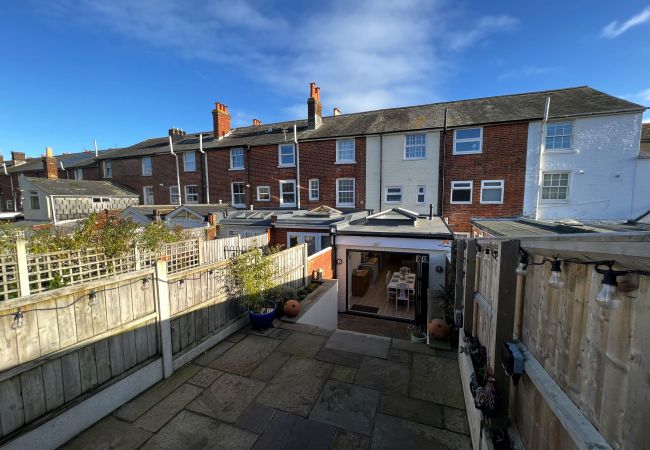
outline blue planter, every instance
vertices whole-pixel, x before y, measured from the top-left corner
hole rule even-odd
[[[269,312],[265,313],[256,313],[249,310],[249,316],[252,327],[260,330],[265,329],[270,327],[275,317],[275,309],[273,309]]]

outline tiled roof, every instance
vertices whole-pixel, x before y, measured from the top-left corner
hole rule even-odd
[[[83,151],[85,152],[69,153],[65,153],[60,155],[56,155],[57,165],[61,162],[63,165],[64,169],[73,169],[75,168],[91,166],[96,164],[94,151]],[[24,163],[12,165],[11,167],[7,166],[7,173],[20,173],[30,171],[43,171],[43,165],[42,158],[38,157],[36,158],[27,158]]]
[[[100,181],[78,180],[37,178],[25,177],[28,182],[36,188],[42,191],[47,195],[88,196],[125,197],[138,197],[138,194],[128,190],[113,183],[105,181]]]

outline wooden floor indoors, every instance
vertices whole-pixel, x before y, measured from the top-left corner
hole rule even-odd
[[[387,271],[395,272],[399,270],[399,266],[392,266],[380,269],[380,273],[375,281],[371,283],[367,293],[363,296],[350,296],[348,301],[350,309],[354,304],[358,305],[369,306],[379,308],[377,315],[389,317],[394,317],[402,319],[414,319],[415,315],[415,303],[412,299],[408,311],[406,302],[399,302],[396,310],[395,300],[393,296],[388,302],[386,294],[386,277]]]

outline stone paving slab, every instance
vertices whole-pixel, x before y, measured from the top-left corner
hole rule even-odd
[[[347,352],[387,359],[390,349],[391,338],[376,336],[343,330],[336,330],[328,340],[324,347],[339,350]]]
[[[199,413],[227,422],[234,423],[244,410],[252,403],[255,398],[264,387],[264,382],[230,374],[225,374],[219,378],[207,389],[187,406],[188,410]]]
[[[174,372],[171,377],[167,378],[156,384],[146,391],[134,399],[117,409],[115,415],[130,422],[134,421],[157,403],[170,394],[200,370],[201,366],[193,364],[189,364]]]
[[[436,356],[436,349],[426,345],[425,343],[416,343],[401,339],[393,339],[392,342],[391,349],[423,354],[434,356]]]
[[[443,408],[442,406],[411,398],[393,394],[384,394],[381,399],[378,411],[385,414],[440,428],[443,428]]]
[[[460,409],[465,409],[464,398],[458,365],[458,361],[449,359],[418,354],[414,354],[413,357],[410,396],[416,398],[435,403]]]
[[[248,376],[257,366],[261,362],[281,343],[281,341],[253,335],[248,335],[247,337],[236,344],[220,357],[211,363],[209,367],[245,376]]]
[[[394,417],[382,414],[377,414],[374,431],[371,442],[371,449],[400,449],[405,448],[417,450],[427,450],[440,448],[458,450],[471,450],[471,440],[466,436]]]
[[[447,407],[443,407],[443,424],[446,429],[459,433],[470,435],[470,433],[466,411],[459,409]]]
[[[216,421],[207,417],[187,411],[182,411],[156,435],[149,440],[143,449],[167,449],[171,450],[186,449],[233,449],[242,450],[251,448],[257,439],[257,435],[248,431],[237,428],[231,425]]]
[[[261,404],[254,403],[246,409],[239,417],[235,424],[237,427],[259,434],[263,433],[269,423],[276,414],[287,414]]]
[[[336,431],[334,427],[325,424],[289,414],[284,414],[275,416],[268,425],[265,432],[254,445],[253,449],[258,450],[303,450],[307,449],[312,450],[327,450],[332,442]]]
[[[350,367],[339,365],[335,365],[330,375],[330,379],[332,379],[337,381],[349,383],[353,383],[357,372],[357,369]]]
[[[369,448],[369,438],[366,436],[341,430],[338,430],[331,446],[329,450],[365,450]]]
[[[356,368],[360,367],[364,357],[363,355],[336,350],[323,347],[318,353],[315,358],[318,360],[335,364]]]
[[[409,365],[407,364],[390,361],[377,358],[365,357],[357,373],[354,383],[383,391],[395,392],[403,395],[407,395],[409,390],[410,372]]]
[[[329,375],[333,365],[298,356],[293,356],[267,385],[257,399],[259,403],[297,415],[308,416],[310,411]]]
[[[391,361],[393,361],[401,363],[410,364],[411,360],[410,353],[404,350],[400,350],[395,348],[391,348],[388,359]]]
[[[309,417],[312,419],[354,432],[368,435],[372,432],[375,414],[380,395],[377,391],[345,383],[330,380],[326,384]]]
[[[311,333],[316,335],[328,337],[332,335],[335,330],[317,327],[317,328]]]
[[[255,370],[251,373],[250,377],[262,381],[270,381],[280,369],[292,356],[289,354],[275,351],[259,364]]]
[[[234,342],[226,341],[222,341],[207,351],[203,354],[192,361],[193,363],[205,366],[209,365],[213,361],[222,355],[233,346],[236,344]]]
[[[220,376],[224,374],[224,372],[214,369],[206,367],[202,369],[191,378],[188,381],[188,383],[204,388],[206,388],[210,385]]]
[[[190,402],[204,390],[200,387],[188,384],[183,384],[175,391],[146,412],[135,423],[136,426],[154,432],[158,431],[162,426],[170,420]]]
[[[285,339],[292,334],[291,330],[281,328],[277,328],[272,331],[268,336],[277,339]]]
[[[239,342],[247,336],[247,333],[245,329],[242,329],[238,331],[225,338],[225,341],[229,341],[234,343],[238,343]]]
[[[126,450],[138,448],[153,434],[149,432],[117,419],[112,416],[108,416],[85,431],[61,447],[61,449],[72,450],[93,450],[124,449]]]
[[[320,349],[326,341],[326,337],[298,332],[292,332],[277,348],[277,350],[286,353],[312,358],[316,356]]]
[[[317,327],[313,325],[304,324],[287,322],[281,322],[279,326],[281,328],[287,329],[289,330],[302,332],[306,333],[310,333],[314,331]]]

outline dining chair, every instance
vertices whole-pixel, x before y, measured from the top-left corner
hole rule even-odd
[[[409,291],[410,291],[408,284],[404,283],[398,283],[396,286],[396,305],[395,309],[397,312],[398,302],[401,301],[407,301],[407,312],[409,311],[410,301],[410,295]]]
[[[387,270],[385,283],[387,294],[386,301],[388,302],[390,298],[391,294],[390,281],[391,283],[392,276],[392,272]]]

